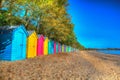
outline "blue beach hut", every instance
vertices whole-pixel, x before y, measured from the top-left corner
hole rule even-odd
[[[54,41],[50,40],[49,39],[48,46],[48,54],[54,54]]]
[[[27,37],[28,35],[26,29],[25,30],[24,26],[20,25],[22,26],[10,26],[0,27],[0,60],[2,60],[13,61],[26,59],[26,49]]]

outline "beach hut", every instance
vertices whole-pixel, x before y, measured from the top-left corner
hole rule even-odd
[[[66,45],[64,45],[64,52],[66,52]]]
[[[70,52],[68,50],[68,46],[66,46],[66,52]]]
[[[61,45],[62,44],[58,43],[58,52],[61,53]]]
[[[45,37],[44,40],[44,55],[48,55],[48,41],[49,41],[48,37]]]
[[[62,43],[62,52],[64,52],[64,45]]]
[[[75,52],[75,47],[73,51]]]
[[[62,44],[60,44],[60,52],[62,52]]]
[[[74,49],[73,47],[73,51],[74,53]]]
[[[67,53],[68,46],[66,46],[66,51]]]
[[[70,48],[71,47],[67,46],[67,51],[69,54],[69,50]]]
[[[0,27],[0,60],[2,60],[13,61],[26,59],[26,46],[27,42],[26,44],[27,40],[27,37],[28,35],[26,30],[23,25],[19,25],[21,26],[10,26]]]
[[[54,40],[54,54],[56,54],[56,42]]]
[[[73,52],[73,47],[71,47],[71,52]]]
[[[38,39],[36,32],[34,31],[27,31],[29,35],[27,39],[27,58],[33,58],[37,56],[37,37]]]
[[[56,53],[58,53],[58,42],[56,42]]]
[[[70,46],[68,46],[68,54],[70,51]]]
[[[71,47],[69,45],[69,50],[67,51],[71,52]]]
[[[69,53],[69,45],[67,48],[67,52]]]
[[[53,54],[54,52],[54,41],[50,40],[49,39],[48,46],[48,54]]]
[[[70,47],[70,52],[72,52],[72,47]]]
[[[38,35],[37,44],[37,56],[45,55],[43,54],[44,52],[44,36],[42,35]]]

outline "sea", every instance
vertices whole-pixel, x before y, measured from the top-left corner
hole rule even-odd
[[[101,52],[107,54],[120,55],[120,50],[98,50],[96,51]]]

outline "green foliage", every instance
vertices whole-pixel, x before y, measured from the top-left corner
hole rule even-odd
[[[19,25],[23,23],[19,18],[20,17],[16,17],[9,14],[9,12],[1,10],[0,11],[0,26],[13,25]]]

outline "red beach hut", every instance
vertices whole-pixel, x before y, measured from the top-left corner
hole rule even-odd
[[[38,35],[37,46],[37,56],[39,56],[44,54],[44,50],[43,52],[44,48],[44,36],[42,35]]]

